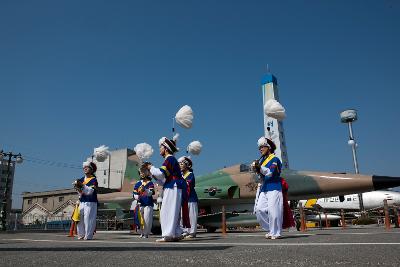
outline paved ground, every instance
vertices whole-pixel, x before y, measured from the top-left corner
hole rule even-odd
[[[381,228],[373,227],[369,228],[348,229],[310,230],[305,233],[297,232],[285,232],[285,238],[278,240],[265,240],[263,232],[231,232],[224,236],[218,233],[212,234],[200,233],[197,239],[171,243],[155,243],[156,236],[148,239],[141,239],[136,235],[130,235],[126,232],[101,232],[96,234],[96,239],[91,241],[79,241],[75,239],[66,237],[64,233],[8,233],[0,234],[0,266],[80,266],[84,264],[88,266],[188,266],[225,266],[248,265],[289,266],[334,266],[338,265],[351,266],[400,266],[400,229],[394,229],[387,231]]]

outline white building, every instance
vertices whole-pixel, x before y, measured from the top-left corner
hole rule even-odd
[[[27,192],[23,193],[22,224],[29,224],[57,221],[70,220],[74,207],[75,203],[78,199],[78,195],[75,189],[72,188],[68,189],[64,189],[31,193]],[[110,151],[110,155],[106,161],[102,162],[97,162],[94,158],[93,160],[96,164],[98,168],[96,174],[99,187],[98,192],[100,193],[111,189],[115,191],[123,191],[127,192],[133,190],[133,183],[139,179],[138,171],[139,165],[137,156],[133,150],[127,148]],[[92,160],[90,157],[88,161]]]
[[[97,170],[96,175],[98,182],[99,188],[105,188],[118,190],[122,190],[125,180],[125,185],[133,179],[138,181],[138,167],[139,169],[138,159],[133,150],[126,148],[121,149],[110,151],[110,156],[103,162],[97,162],[94,158],[93,161],[97,166]],[[91,158],[88,158],[88,161],[91,161]]]
[[[75,189],[61,189],[57,190],[38,192],[24,192],[23,195],[22,218],[22,223],[25,224],[42,223],[46,221],[50,221],[57,220],[57,221],[70,220],[75,204],[78,199],[78,194]]]

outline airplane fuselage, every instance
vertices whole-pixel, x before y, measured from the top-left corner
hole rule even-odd
[[[309,208],[316,204],[324,209],[329,210],[338,210],[342,209],[347,210],[359,210],[360,206],[358,194],[344,195],[344,199],[341,203],[339,196],[332,197],[315,199],[303,200],[301,201],[304,207]],[[383,200],[386,199],[389,205],[394,205],[392,204],[400,205],[400,193],[392,191],[374,191],[370,192],[362,193],[363,198],[363,202],[365,210],[369,210],[373,209],[382,208],[384,204],[383,205]]]

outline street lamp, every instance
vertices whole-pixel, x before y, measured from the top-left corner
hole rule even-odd
[[[5,186],[3,194],[3,197],[1,205],[0,216],[0,228],[1,232],[6,230],[6,226],[7,206],[7,200],[9,183],[10,171],[12,160],[14,158],[16,163],[22,163],[23,161],[22,155],[20,153],[16,154],[14,154],[11,152],[4,152],[1,149],[0,154],[0,162],[3,162],[3,158],[4,158],[8,157],[7,164],[7,173],[5,182]]]
[[[349,132],[349,138],[348,143],[352,148],[353,161],[356,174],[360,174],[359,173],[356,150],[357,144],[354,138],[353,134],[352,123],[356,121],[358,119],[357,115],[357,111],[354,109],[347,109],[349,110],[345,110],[340,113],[341,121],[342,123],[346,123],[348,124]],[[362,193],[359,193],[358,195],[361,214],[362,214],[363,217],[365,214],[365,209],[364,209]]]

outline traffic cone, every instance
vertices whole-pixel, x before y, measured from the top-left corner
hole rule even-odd
[[[74,237],[76,233],[76,222],[72,220],[72,221],[68,237]]]

